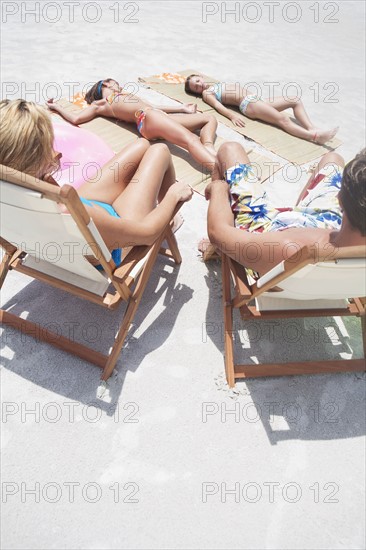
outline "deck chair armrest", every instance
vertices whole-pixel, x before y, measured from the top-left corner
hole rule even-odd
[[[285,263],[286,262],[282,261],[264,275],[260,277],[257,281],[257,288],[260,288],[271,281],[275,278],[285,272]]]
[[[278,264],[268,272],[257,280],[255,284],[252,287],[252,297],[255,298],[274,287],[275,287],[285,279],[306,265],[314,261],[314,251],[307,246],[304,246],[288,258]]]

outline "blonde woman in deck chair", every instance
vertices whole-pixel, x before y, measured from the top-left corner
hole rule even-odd
[[[113,257],[117,266],[121,261],[121,247],[152,244],[171,220],[178,203],[190,200],[192,196],[192,190],[190,186],[182,182],[175,183],[175,174],[170,153],[165,143],[150,145],[146,139],[140,139],[126,147],[102,168],[101,178],[96,181],[87,181],[77,189],[80,198],[96,225],[107,246],[114,251]],[[10,167],[57,185],[51,174],[57,169],[60,155],[53,150],[54,135],[50,116],[46,109],[34,103],[21,100],[5,100],[0,102],[0,164]]]
[[[196,161],[204,166],[211,172],[214,165],[216,154],[213,144],[217,126],[216,118],[209,114],[195,113],[196,105],[190,104],[174,107],[168,107],[154,106],[142,100],[136,95],[125,90],[113,79],[99,80],[87,93],[85,98],[89,106],[77,113],[66,110],[51,99],[47,104],[49,109],[58,113],[73,124],[81,124],[100,116],[112,118],[129,123],[135,123],[141,136],[149,140],[162,139],[186,149]],[[200,130],[200,137],[193,133],[196,130]]]
[[[366,148],[344,167],[344,162],[341,156],[333,152],[324,155],[302,193],[295,207],[278,209],[269,204],[262,186],[255,183],[255,176],[251,169],[250,162],[242,146],[236,143],[224,143],[218,151],[217,169],[213,175],[214,181],[206,187],[206,197],[210,202],[208,212],[208,232],[211,243],[239,263],[250,269],[256,277],[263,275],[301,248],[306,246],[317,251],[319,255],[332,257],[332,253],[343,247],[366,246]]]
[[[317,129],[308,117],[302,102],[300,98],[289,99],[282,97],[277,97],[272,100],[265,100],[252,93],[238,84],[219,82],[214,84],[206,82],[201,75],[192,74],[186,78],[185,87],[186,93],[202,97],[205,102],[224,116],[231,120],[235,126],[245,127],[245,116],[249,118],[263,121],[275,125],[291,135],[320,144],[324,144],[329,141],[336,135],[338,128],[327,130]],[[291,108],[297,123],[293,122],[283,111]],[[233,106],[238,108],[241,115],[230,110],[225,106]]]

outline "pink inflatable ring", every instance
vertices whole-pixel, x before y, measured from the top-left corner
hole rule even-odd
[[[62,157],[60,161],[60,169],[53,176],[59,185],[70,184],[76,189],[87,180],[97,180],[101,174],[101,168],[114,157],[114,152],[105,142],[93,133],[63,121],[58,121],[52,120],[53,124],[55,137],[54,144],[54,150],[62,153]]]

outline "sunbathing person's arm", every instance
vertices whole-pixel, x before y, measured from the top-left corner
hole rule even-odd
[[[258,233],[252,233],[234,227],[234,216],[231,210],[229,199],[228,184],[223,181],[215,181],[206,188],[206,198],[210,200],[208,211],[208,235],[211,242],[220,250],[245,267],[250,268],[262,275],[271,269],[283,260],[283,248],[287,243],[285,236],[275,232],[262,234]]]
[[[210,92],[204,91],[202,95],[202,99],[209,105],[215,109],[218,112],[233,122],[233,124],[237,126],[244,127],[245,123],[244,117],[238,113],[233,112],[218,101],[214,93]]]
[[[196,113],[197,109],[197,105],[195,103],[181,104],[174,106],[155,105],[150,103],[151,102],[144,102],[146,103],[153,108],[161,110],[169,114],[177,113],[192,114]]]
[[[180,106],[166,106],[160,107],[161,109],[167,113],[176,113],[193,114],[197,112],[197,104],[193,103],[189,103],[185,104],[181,104]]]
[[[52,111],[56,112],[62,116],[66,120],[75,125],[78,125],[92,120],[98,116],[109,116],[105,111],[105,100],[101,100],[101,102],[96,102],[87,107],[79,112],[73,112],[66,109],[57,103],[54,103],[51,98],[47,103],[48,108]]]

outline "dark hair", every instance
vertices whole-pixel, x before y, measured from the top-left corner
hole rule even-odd
[[[102,99],[103,97],[102,91],[103,83],[106,82],[113,80],[112,78],[107,78],[109,79],[104,79],[97,82],[87,91],[85,95],[85,99],[88,104],[90,104],[94,101]]]
[[[341,187],[339,195],[342,207],[350,222],[353,227],[361,232],[362,236],[366,236],[366,148],[357,154],[355,158],[346,165],[343,172]]]
[[[192,74],[186,78],[185,85],[185,92],[190,95],[197,96],[201,95],[194,92],[190,89],[190,80],[194,77],[200,75]]]

